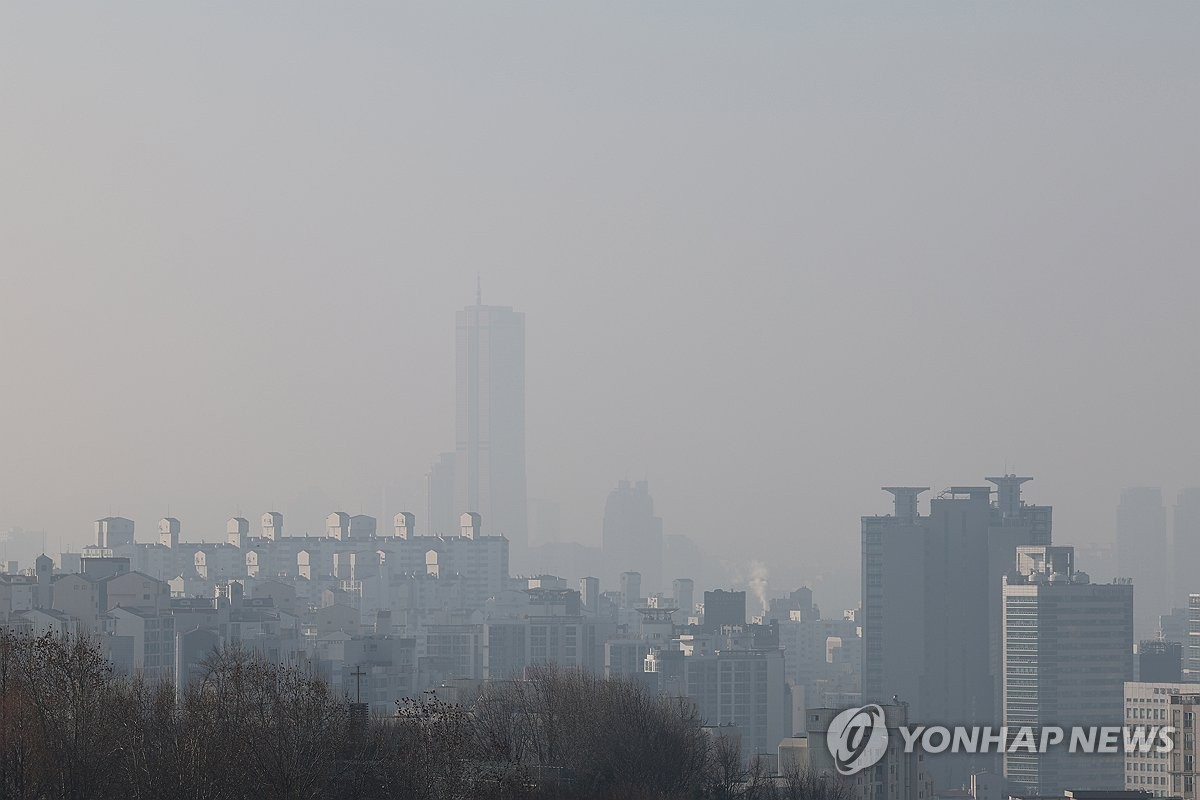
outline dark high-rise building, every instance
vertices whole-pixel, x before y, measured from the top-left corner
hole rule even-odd
[[[729,591],[719,589],[704,592],[704,602],[703,631],[708,632],[719,632],[723,626],[744,626],[746,622],[746,593],[742,591]]]
[[[1116,542],[1117,569],[1121,577],[1132,577],[1135,590],[1134,622],[1136,635],[1144,640],[1155,637],[1159,615],[1167,613],[1172,606],[1168,598],[1168,581],[1166,517],[1160,488],[1136,487],[1123,490],[1117,511]]]
[[[1138,648],[1138,681],[1146,683],[1161,683],[1180,682],[1182,678],[1182,652],[1183,648],[1181,643],[1158,640],[1140,641]]]
[[[679,612],[676,618],[681,624],[687,624],[688,617],[695,612],[694,595],[694,580],[687,578],[677,578],[672,583],[672,597]]]
[[[1200,506],[1200,487],[1191,487],[1180,490],[1174,509],[1172,545],[1173,587],[1169,606],[1185,605],[1189,594],[1200,591]]]
[[[1053,509],[1021,502],[1021,486],[1031,478],[1007,475],[987,479],[996,485],[997,502],[991,502],[991,487],[951,487],[930,502],[929,515],[918,513],[918,498],[926,487],[884,487],[895,497],[893,515],[862,517],[863,695],[864,702],[890,702],[893,696],[908,704],[913,722],[944,725],[997,725],[1000,715],[1002,656],[1002,578],[1012,570],[1017,546],[1050,544]],[[946,753],[937,757],[930,768],[939,788],[961,786],[972,770],[994,768],[994,762]]]
[[[1173,608],[1170,613],[1159,615],[1159,638],[1164,641],[1184,644],[1188,643],[1189,619],[1189,610],[1186,606],[1181,608]]]
[[[484,531],[489,535],[503,535],[509,539],[512,562],[519,567],[525,566],[527,545],[525,435],[525,344],[524,315],[508,307],[486,306],[478,301],[457,314],[457,394],[455,476],[455,503],[459,512],[479,512]]]
[[[611,580],[622,572],[636,570],[642,574],[642,590],[647,594],[664,590],[662,574],[663,556],[662,519],[654,515],[654,504],[646,481],[631,482],[623,480],[610,492],[605,505],[602,535],[603,555],[607,571],[606,579]]]
[[[639,606],[642,596],[642,577],[640,573],[635,571],[622,572],[620,579],[620,595],[622,608],[635,608]]]

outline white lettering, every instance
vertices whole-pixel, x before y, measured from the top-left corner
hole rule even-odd
[[[1097,731],[1095,728],[1073,728],[1069,748],[1069,752],[1073,753],[1081,751],[1087,753],[1095,752]]]
[[[1022,748],[1029,753],[1036,753],[1036,742],[1031,728],[1027,726],[1022,726],[1007,749],[1009,753],[1017,752]]]
[[[1003,752],[1004,746],[1007,739],[1007,727],[1001,727],[994,731],[989,727],[984,729],[981,743],[982,747],[981,752]]]
[[[914,752],[914,746],[924,731],[924,726],[918,726],[911,728],[904,726],[899,729],[904,741],[904,753],[910,753]]]
[[[1048,726],[1041,729],[1040,746],[1040,752],[1047,752],[1050,746],[1062,742],[1064,737],[1063,729],[1058,727]]]
[[[1158,735],[1158,727],[1151,728],[1144,726],[1137,726],[1133,728],[1124,727],[1124,747],[1127,754],[1135,753],[1142,754],[1149,753]]]
[[[946,728],[934,726],[926,730],[922,739],[922,747],[926,752],[933,753],[939,753],[947,749],[951,741],[951,734]],[[939,739],[938,743],[933,742],[936,735]]]
[[[979,752],[978,745],[981,729],[976,727],[972,728],[956,727],[954,733],[952,751],[956,753],[960,752],[973,753]]]

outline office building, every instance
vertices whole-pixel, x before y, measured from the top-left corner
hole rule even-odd
[[[704,592],[704,613],[702,630],[708,633],[715,633],[720,632],[724,626],[744,626],[746,622],[746,593],[742,591],[730,591],[719,589]]]
[[[695,589],[694,581],[689,578],[677,578],[672,583],[672,596],[678,611],[676,619],[679,624],[687,624],[688,619],[695,611],[694,593]]]
[[[888,702],[893,696],[909,704],[908,717],[916,723],[994,726],[999,720],[1001,657],[1001,580],[1011,570],[1017,546],[1050,544],[1053,509],[1021,501],[1021,486],[1031,478],[1013,475],[988,478],[995,485],[996,503],[991,501],[992,488],[984,486],[951,487],[930,501],[928,515],[919,514],[918,500],[928,487],[884,487],[894,498],[894,514],[862,517],[862,555],[863,701]],[[930,772],[938,788],[963,786],[972,771],[997,767],[994,759],[943,753],[931,757]]]
[[[623,479],[609,494],[605,505],[602,534],[603,557],[607,572],[606,579],[636,568],[643,576],[644,589],[647,594],[664,590],[662,574],[663,562],[663,542],[662,519],[654,515],[654,504],[646,481],[631,482]]]
[[[1197,572],[1197,567],[1200,563],[1200,487],[1191,487],[1180,490],[1173,512],[1172,544],[1173,588],[1168,608],[1185,603],[1189,594],[1200,591],[1200,576]],[[1164,613],[1167,609],[1163,608],[1159,613]]]
[[[678,683],[682,693],[694,701],[701,717],[711,726],[736,726],[742,733],[742,753],[745,758],[776,752],[783,739],[791,734],[791,699],[784,675],[782,654],[779,650],[745,649],[736,645],[716,650],[686,654],[676,665],[682,668]],[[647,672],[658,671],[671,651],[654,648],[647,658]],[[671,685],[663,684],[665,690]]]
[[[1124,686],[1124,726],[1129,729],[1146,728],[1151,729],[1170,725],[1170,697],[1190,690],[1187,685],[1177,681],[1152,681],[1140,680],[1135,682],[1126,682]],[[1155,796],[1161,797],[1170,795],[1170,754],[1156,751],[1138,753],[1136,749],[1124,755],[1124,789],[1131,791],[1145,791]]]
[[[1165,510],[1160,489],[1148,486],[1123,489],[1116,515],[1116,554],[1118,574],[1123,578],[1130,578],[1137,589],[1135,612],[1135,634],[1142,639],[1155,638],[1159,615],[1168,612],[1172,606],[1168,596],[1169,577]]]
[[[1188,596],[1187,619],[1188,617],[1184,657],[1184,669],[1190,680],[1195,680],[1200,677],[1200,593],[1193,593]]]
[[[1200,695],[1194,691],[1176,693],[1169,697],[1169,714],[1170,724],[1175,730],[1171,737],[1173,745],[1170,760],[1170,774],[1169,795],[1187,800],[1197,800],[1197,766],[1200,761],[1200,749],[1197,744],[1197,716],[1200,711]]]
[[[636,608],[641,605],[642,596],[642,577],[639,572],[627,571],[620,574],[620,587],[621,607],[628,609]]]
[[[1003,583],[1003,722],[1012,738],[1021,726],[1111,726],[1123,719],[1124,684],[1133,678],[1133,586],[1128,583],[1092,584],[1086,573],[1075,570],[1073,547],[1020,547],[1017,553],[1015,568]],[[1056,795],[1069,788],[1119,789],[1124,785],[1122,753],[1073,754],[1062,748],[1053,748],[1045,753],[1005,752],[1004,775],[1019,792]]]
[[[1157,683],[1178,682],[1182,680],[1182,659],[1183,645],[1178,642],[1158,640],[1140,641],[1137,651],[1137,680],[1142,682]]]

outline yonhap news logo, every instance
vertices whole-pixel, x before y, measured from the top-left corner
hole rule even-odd
[[[827,734],[827,745],[832,756],[837,770],[841,775],[850,776],[877,763],[887,750],[888,734],[883,707],[875,704],[844,710],[831,721]]]
[[[895,728],[902,741],[896,746],[904,753],[922,752],[932,754],[945,753],[1046,753],[1061,747],[1071,753],[1165,754],[1174,751],[1176,728],[1169,726],[1107,726],[1066,728],[1057,726],[985,727],[903,725]],[[844,709],[831,720],[827,733],[827,745],[838,773],[844,776],[851,776],[878,763],[887,751],[889,735],[884,710],[879,704]]]

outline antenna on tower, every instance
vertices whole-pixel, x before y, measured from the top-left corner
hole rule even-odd
[[[481,277],[479,273],[477,273],[476,301],[476,305],[482,305],[481,282]]]

